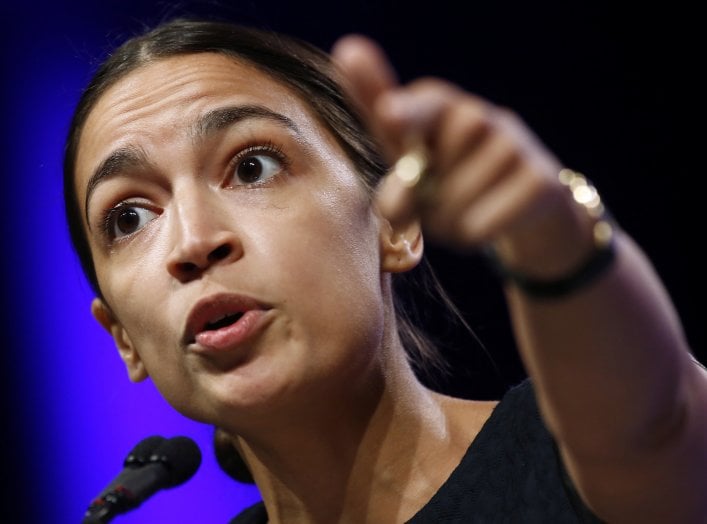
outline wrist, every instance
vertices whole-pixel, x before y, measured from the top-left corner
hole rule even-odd
[[[536,227],[532,237],[527,233],[513,242],[498,242],[484,250],[492,268],[503,280],[505,284],[516,287],[529,296],[536,298],[549,298],[566,296],[591,283],[611,266],[614,259],[614,223],[604,206],[595,188],[582,174],[564,168],[559,175],[560,183],[568,190],[570,197],[563,200],[568,209],[545,220],[544,227]]]

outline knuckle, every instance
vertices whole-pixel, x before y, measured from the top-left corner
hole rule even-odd
[[[505,133],[497,133],[494,137],[493,147],[494,155],[499,161],[505,165],[510,165],[518,163],[522,160],[522,153],[517,140]]]
[[[473,101],[468,101],[450,113],[456,132],[461,136],[480,137],[489,133],[492,127],[488,112],[483,104],[479,104]]]

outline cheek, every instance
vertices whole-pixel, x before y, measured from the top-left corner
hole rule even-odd
[[[153,274],[148,272],[149,264],[135,266],[132,271],[125,271],[116,275],[112,280],[121,283],[111,286],[111,295],[106,294],[106,299],[111,303],[120,304],[115,313],[123,325],[152,382],[167,402],[183,415],[198,419],[203,406],[198,402],[197,385],[194,375],[180,351],[178,343],[179,331],[173,327],[179,325],[170,309],[175,301],[168,301],[157,284],[158,279],[149,277]]]
[[[156,311],[160,312],[169,307],[166,257],[170,250],[168,243],[169,231],[160,224],[155,227],[145,228],[138,237],[123,245],[119,245],[110,251],[103,251],[97,247],[93,249],[98,282],[106,298],[117,313],[122,313],[121,320],[131,321],[131,325],[142,327],[154,318]]]
[[[142,255],[139,259],[125,260],[128,256],[116,255],[99,275],[99,281],[106,300],[124,327],[145,365],[149,374],[154,377],[153,368],[157,365],[164,365],[177,359],[169,354],[176,339],[174,330],[169,327],[176,325],[172,319],[177,318],[171,310],[173,302],[168,299],[164,276],[159,276],[159,266],[154,263],[156,254],[149,251]]]
[[[285,249],[280,246],[280,254],[289,277],[289,297],[296,297],[300,314],[305,315],[312,329],[311,336],[316,337],[319,344],[335,343],[362,344],[363,340],[341,340],[342,336],[379,338],[382,327],[382,297],[380,275],[378,224],[365,195],[349,189],[341,191],[321,192],[310,196],[316,203],[296,220],[297,225],[292,227]]]

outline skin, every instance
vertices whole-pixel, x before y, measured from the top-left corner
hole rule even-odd
[[[505,289],[519,352],[534,383],[542,416],[556,440],[573,481],[587,504],[607,522],[704,522],[707,503],[697,487],[707,485],[707,371],[692,358],[673,305],[648,259],[621,229],[615,238],[616,260],[612,267],[590,285],[558,300],[535,300],[506,282]],[[435,186],[434,198],[420,199],[394,177],[387,179],[378,198],[382,213],[395,223],[414,213],[421,215],[423,226],[437,241],[464,249],[492,243],[505,266],[527,275],[550,280],[572,274],[594,248],[591,234],[593,221],[556,179],[561,165],[516,115],[438,79],[419,79],[401,87],[396,80],[393,69],[375,43],[354,34],[339,41],[332,51],[347,86],[368,118],[369,125],[392,159],[407,149],[411,136],[427,145]]]
[[[142,149],[147,158],[144,166],[131,166],[97,185],[89,201],[89,233],[100,285],[114,321],[117,339],[134,381],[150,375],[172,404],[187,415],[211,422],[223,403],[257,404],[260,398],[279,397],[283,403],[314,376],[348,375],[336,355],[340,348],[379,346],[382,338],[382,293],[379,271],[378,221],[345,158],[300,102],[293,104],[292,94],[249,67],[237,66],[221,56],[202,55],[163,61],[139,71],[118,84],[101,99],[86,123],[77,162],[79,197],[83,202],[88,178],[111,152],[131,144]],[[200,298],[226,290],[246,295],[273,307],[267,339],[242,356],[225,355],[207,359],[186,351],[180,340],[189,311]],[[233,186],[233,168],[228,164],[242,148],[275,142],[287,156],[288,167],[272,169],[276,174],[258,186]],[[248,119],[200,140],[192,139],[192,122],[213,109],[251,104],[264,106],[293,120],[299,133],[263,118]],[[125,198],[153,211],[138,232],[110,242],[101,231],[102,214]],[[371,365],[372,356],[361,353],[345,365],[348,370]],[[231,250],[227,255],[209,260],[209,254],[223,245]],[[293,361],[298,361],[297,376],[279,377],[277,369],[294,370]],[[199,267],[193,273],[183,269],[185,263]]]
[[[99,184],[89,202],[90,242],[104,299],[93,302],[93,314],[113,335],[133,381],[150,375],[167,399],[184,414],[227,429],[251,467],[273,522],[365,522],[398,522],[411,517],[447,478],[495,405],[461,401],[432,393],[418,384],[406,362],[397,336],[390,294],[390,273],[412,269],[422,254],[421,230],[436,241],[465,250],[492,243],[504,264],[533,277],[553,279],[573,272],[593,250],[592,220],[555,177],[562,166],[516,115],[438,79],[422,79],[401,87],[381,50],[364,38],[353,36],[341,40],[332,51],[343,79],[391,162],[420,141],[427,147],[435,190],[432,198],[421,199],[394,176],[385,179],[373,207],[342,152],[301,101],[273,80],[248,67],[214,55],[195,55],[158,61],[127,76],[103,96],[88,118],[79,149],[75,184],[82,202],[90,175],[111,152],[132,143],[150,161]],[[601,277],[566,297],[549,301],[534,300],[509,284],[505,288],[519,351],[534,382],[542,415],[585,502],[608,522],[702,522],[707,503],[694,487],[707,484],[707,373],[692,360],[672,304],[648,260],[625,233],[616,233],[616,261]],[[271,306],[268,327],[238,355],[196,356],[180,345],[181,330],[190,307],[199,299],[221,289],[247,294]],[[228,163],[244,140],[259,139],[264,131],[290,158],[283,176],[256,188],[232,188]],[[300,131],[296,140],[279,125],[240,126],[197,142],[188,132],[194,119],[219,105],[254,101],[290,118]],[[96,233],[102,213],[125,197],[137,198],[156,214],[144,229],[112,245]]]
[[[80,202],[86,201],[88,182],[114,152],[131,148],[141,154],[92,185],[86,208],[88,234],[103,298],[93,301],[92,313],[113,336],[133,381],[150,377],[167,400],[186,416],[217,425],[234,435],[255,476],[274,522],[287,513],[287,522],[388,521],[409,518],[442,484],[490,413],[494,403],[457,401],[428,391],[415,380],[397,335],[390,290],[390,273],[412,269],[421,258],[423,245],[417,220],[393,226],[378,213],[341,148],[294,94],[252,67],[218,55],[202,54],[162,60],[132,73],[103,95],[85,123],[77,159],[76,184]],[[182,331],[191,308],[202,298],[224,291],[249,296],[268,306],[266,328],[236,351],[204,355],[192,351],[182,342]],[[274,163],[273,176],[256,185],[235,185],[232,158],[245,148],[274,143],[287,161]],[[249,118],[196,139],[193,124],[214,109],[255,104],[288,118],[292,127],[267,118]],[[113,238],[102,230],[106,212],[125,201],[142,216],[133,233]],[[312,479],[309,471],[328,470],[326,479]]]

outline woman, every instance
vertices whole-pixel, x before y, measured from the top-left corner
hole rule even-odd
[[[214,425],[243,458],[265,501],[235,520],[253,522],[702,522],[707,514],[698,486],[707,480],[706,374],[691,356],[670,301],[641,250],[606,217],[593,185],[561,164],[512,113],[438,79],[424,79],[400,87],[382,52],[370,41],[354,36],[344,38],[333,48],[334,70],[323,53],[285,37],[216,23],[175,20],[124,44],[100,69],[78,105],[67,144],[64,170],[67,212],[75,245],[97,296],[91,305],[94,316],[111,333],[133,382],[150,377],[171,405],[188,417]],[[519,350],[531,378],[497,403],[455,399],[430,391],[417,380],[406,352],[432,358],[396,308],[391,278],[416,268],[423,256],[423,234],[460,250],[485,249],[501,270]],[[357,114],[382,150],[381,161]],[[355,102],[354,112],[339,83]]]

